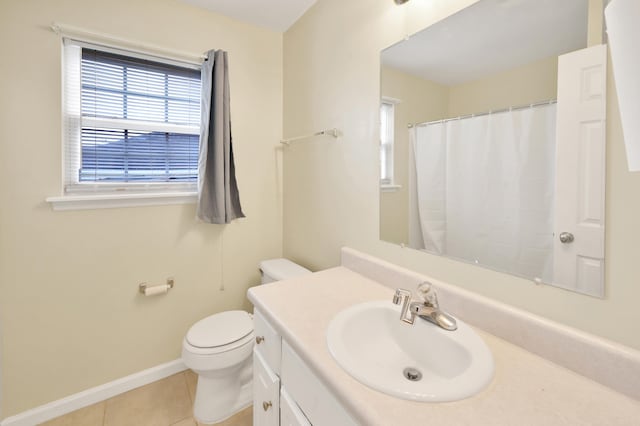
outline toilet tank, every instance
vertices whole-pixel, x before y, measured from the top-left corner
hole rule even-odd
[[[281,258],[277,259],[271,259],[260,262],[259,267],[261,274],[261,284],[269,283],[312,273],[311,271],[287,259]]]

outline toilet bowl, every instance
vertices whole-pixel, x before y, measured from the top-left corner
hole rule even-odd
[[[198,375],[198,380],[194,405],[194,417],[201,423],[215,423],[223,420],[251,404],[252,397],[251,370],[251,356],[254,340],[252,316],[244,311],[227,311],[204,318],[192,326],[183,340],[182,357],[183,362]]]
[[[185,365],[198,375],[198,381],[193,409],[195,418],[198,422],[208,424],[220,422],[252,404],[252,351],[254,344],[253,319],[251,313],[237,310],[214,314],[199,321],[190,328],[183,340],[182,349],[182,359]],[[312,272],[286,259],[272,259],[261,262],[262,284],[311,273]]]

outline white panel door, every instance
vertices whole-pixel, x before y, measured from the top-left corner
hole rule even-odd
[[[553,285],[599,297],[604,297],[604,236],[606,108],[606,45],[598,45],[560,56],[558,67],[558,80],[556,182],[554,265]]]
[[[275,426],[279,425],[279,402],[280,380],[268,366],[258,351],[254,347],[253,360],[253,389],[254,393],[253,398],[253,426]]]

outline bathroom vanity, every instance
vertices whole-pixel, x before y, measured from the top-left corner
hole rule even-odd
[[[339,425],[353,425],[357,424],[294,350],[264,318],[260,311],[256,310],[254,316],[256,343],[253,360],[254,376],[254,426],[282,425],[307,425],[316,424]]]
[[[474,327],[491,351],[495,361],[495,374],[490,384],[478,394],[462,400],[442,403],[420,402],[400,399],[369,388],[344,371],[333,358],[327,346],[327,329],[333,318],[345,309],[363,302],[392,299],[394,286],[412,288],[424,277],[343,248],[343,266],[292,279],[249,289],[248,296],[256,307],[255,332],[258,343],[254,350],[254,425],[345,425],[349,424],[384,425],[425,423],[459,425],[481,424],[494,425],[552,425],[581,424],[636,425],[640,415],[636,377],[640,372],[640,358],[635,350],[628,350],[617,359],[614,353],[607,371],[616,381],[617,391],[484,331]],[[513,308],[501,313],[499,307],[478,305],[474,310],[483,313],[495,311],[495,316],[486,320],[499,325],[491,332],[505,337],[509,332],[522,335],[521,320],[515,317],[503,324],[501,315],[513,315]],[[473,315],[467,317],[457,310],[469,305],[455,297],[456,288],[431,280],[438,287],[441,307],[474,326]],[[576,367],[584,366],[588,357],[601,359],[598,348],[586,356],[580,346],[563,337],[562,353],[571,353]],[[539,348],[545,345],[535,340],[540,328],[532,318],[530,327],[523,333]],[[552,330],[545,338],[548,346],[559,346],[554,343],[557,337]],[[558,326],[561,333],[566,331],[562,326]]]

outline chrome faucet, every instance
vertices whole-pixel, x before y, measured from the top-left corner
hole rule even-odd
[[[455,319],[448,314],[440,310],[436,293],[429,282],[424,282],[418,285],[417,290],[419,297],[423,301],[411,301],[411,292],[404,289],[397,289],[393,297],[393,303],[402,306],[400,319],[409,324],[413,324],[416,316],[428,321],[448,331],[453,331],[457,329],[457,324]]]

